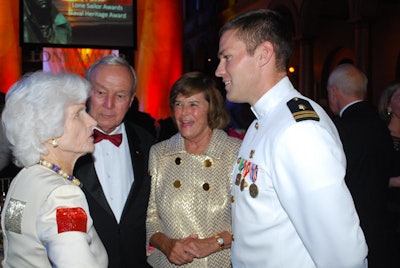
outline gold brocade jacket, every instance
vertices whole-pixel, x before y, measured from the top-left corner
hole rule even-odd
[[[223,130],[214,129],[208,149],[204,155],[197,155],[186,153],[184,146],[184,139],[179,133],[167,140],[154,145],[150,151],[149,170],[152,177],[150,198],[148,207],[146,224],[147,232],[147,246],[151,236],[157,232],[162,232],[171,238],[180,239],[196,233],[201,239],[212,236],[225,230],[231,232],[231,181],[233,169],[241,141],[235,138],[229,137]],[[200,259],[195,259],[192,263],[184,265],[184,267],[231,267],[230,254],[230,249],[225,249]],[[148,249],[148,262],[154,267],[178,267],[169,262],[162,252],[157,249]]]

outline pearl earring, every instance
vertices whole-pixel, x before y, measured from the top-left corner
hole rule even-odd
[[[58,141],[56,139],[52,139],[51,141],[51,145],[55,148],[59,146]]]

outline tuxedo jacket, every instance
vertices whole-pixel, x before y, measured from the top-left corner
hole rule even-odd
[[[341,117],[334,118],[334,122],[338,130],[345,152],[347,163],[345,181],[352,195],[359,218],[361,227],[365,235],[369,250],[368,258],[369,267],[393,267],[384,265],[385,261],[389,261],[388,253],[389,239],[387,215],[388,186],[393,149],[391,137],[386,125],[379,117],[373,108],[366,101],[361,101],[350,106],[344,111]]]
[[[150,147],[155,143],[154,137],[141,127],[129,122],[125,122],[125,127],[127,135],[135,178],[131,188],[121,216],[120,222],[118,223],[107,201],[95,170],[92,154],[88,154],[80,158],[76,163],[74,172],[75,176],[83,182],[83,190],[86,196],[89,206],[90,213],[94,223],[95,228],[107,250],[110,268],[116,268],[149,267],[146,260],[145,236],[146,238],[145,224],[150,188],[150,178],[148,174],[148,159]]]

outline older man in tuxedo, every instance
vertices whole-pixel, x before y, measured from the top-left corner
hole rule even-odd
[[[115,56],[106,56],[95,63],[87,70],[85,76],[93,84],[88,105],[90,115],[99,123],[94,131],[95,152],[78,160],[75,170],[75,174],[83,183],[83,187],[89,206],[94,225],[108,253],[110,268],[149,267],[146,261],[145,236],[145,222],[147,206],[149,195],[150,180],[147,167],[149,148],[155,141],[152,135],[138,125],[123,120],[134,98],[136,90],[136,77],[134,69],[122,58]]]
[[[391,231],[388,226],[387,209],[387,195],[392,155],[392,144],[391,137],[385,124],[379,117],[377,113],[365,100],[368,79],[364,73],[352,64],[341,64],[335,68],[329,76],[327,88],[330,108],[335,115],[334,122],[338,130],[343,146],[347,162],[345,181],[352,195],[360,221],[360,225],[364,233],[368,247],[368,264],[369,268],[378,267],[400,267],[392,262],[395,252],[391,252]]]

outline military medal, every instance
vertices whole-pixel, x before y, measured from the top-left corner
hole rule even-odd
[[[243,176],[243,177],[240,184],[240,190],[243,191],[248,185],[245,179],[245,178],[249,172],[250,170],[251,162],[246,160],[244,161]]]
[[[252,183],[249,188],[250,197],[255,198],[258,196],[258,188],[256,184],[255,183],[257,179],[258,169],[258,165],[254,164],[251,165],[250,177],[252,181]]]
[[[251,150],[249,156],[249,158],[253,158],[255,153],[255,150]]]
[[[251,197],[255,198],[256,196],[257,198],[258,192],[258,188],[256,184],[254,183],[252,183],[249,188],[249,190]]]
[[[241,173],[238,173],[236,176],[235,185],[237,185],[237,187],[240,183],[242,177]]]
[[[238,166],[238,170],[239,172],[236,176],[235,185],[239,186],[242,178],[242,174],[241,173],[243,169],[245,161],[245,159],[244,159],[240,157],[239,157],[237,161]]]
[[[243,191],[245,187],[246,188],[247,187],[247,183],[245,179],[246,178],[243,178],[240,184],[240,190]]]

